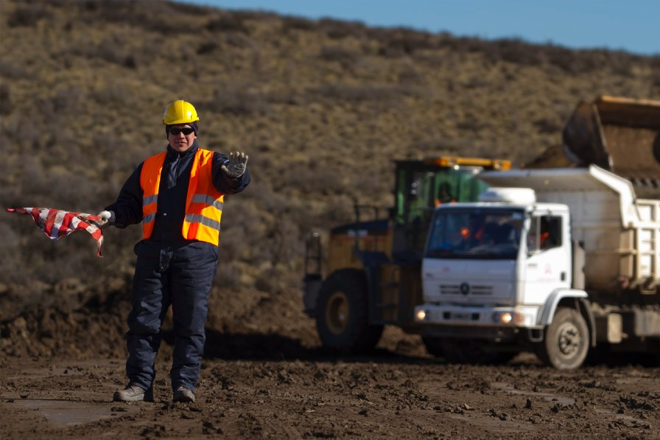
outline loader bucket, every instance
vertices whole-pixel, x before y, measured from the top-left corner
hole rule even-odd
[[[564,128],[563,135],[563,151],[558,147],[548,150],[527,168],[543,168],[555,166],[571,166],[586,167],[593,164],[610,171],[631,181],[638,197],[660,197],[660,101],[631,99],[603,96],[590,103],[580,102]]]

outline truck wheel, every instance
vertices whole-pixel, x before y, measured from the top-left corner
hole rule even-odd
[[[383,325],[370,325],[368,319],[368,289],[364,272],[357,269],[343,269],[334,273],[322,283],[317,302],[317,330],[324,347],[342,352],[349,353],[372,350],[379,340],[383,330]]]
[[[544,340],[537,347],[537,354],[544,363],[557,369],[567,370],[579,368],[585,360],[589,350],[589,331],[586,323],[579,311],[569,308],[558,308],[553,320],[546,330]]]
[[[456,339],[448,338],[441,340],[443,355],[449,363],[468,364],[494,365],[503,364],[509,361],[518,354],[515,352],[497,352],[488,350],[489,342],[484,340],[470,339]]]
[[[433,337],[422,337],[422,341],[426,349],[429,354],[435,357],[443,357],[442,340],[441,338]]]

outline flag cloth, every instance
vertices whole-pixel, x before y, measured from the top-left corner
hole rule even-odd
[[[7,211],[11,212],[31,215],[38,227],[50,238],[55,241],[74,232],[81,230],[87,231],[97,242],[97,255],[102,258],[102,253],[103,235],[100,226],[104,221],[99,216],[90,214],[66,211],[56,209],[35,207],[25,207],[23,208],[8,208]]]

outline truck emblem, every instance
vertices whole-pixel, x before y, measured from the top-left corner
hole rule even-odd
[[[467,295],[470,291],[470,287],[468,283],[465,282],[460,285],[460,290],[463,295]]]

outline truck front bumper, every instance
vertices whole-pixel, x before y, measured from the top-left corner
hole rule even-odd
[[[424,334],[431,336],[444,337],[482,338],[495,340],[503,338],[512,337],[521,333],[527,334],[530,330],[541,330],[542,326],[536,325],[537,315],[539,311],[538,307],[519,306],[515,307],[486,307],[447,305],[425,304],[416,307],[414,314],[416,323],[424,327]]]

